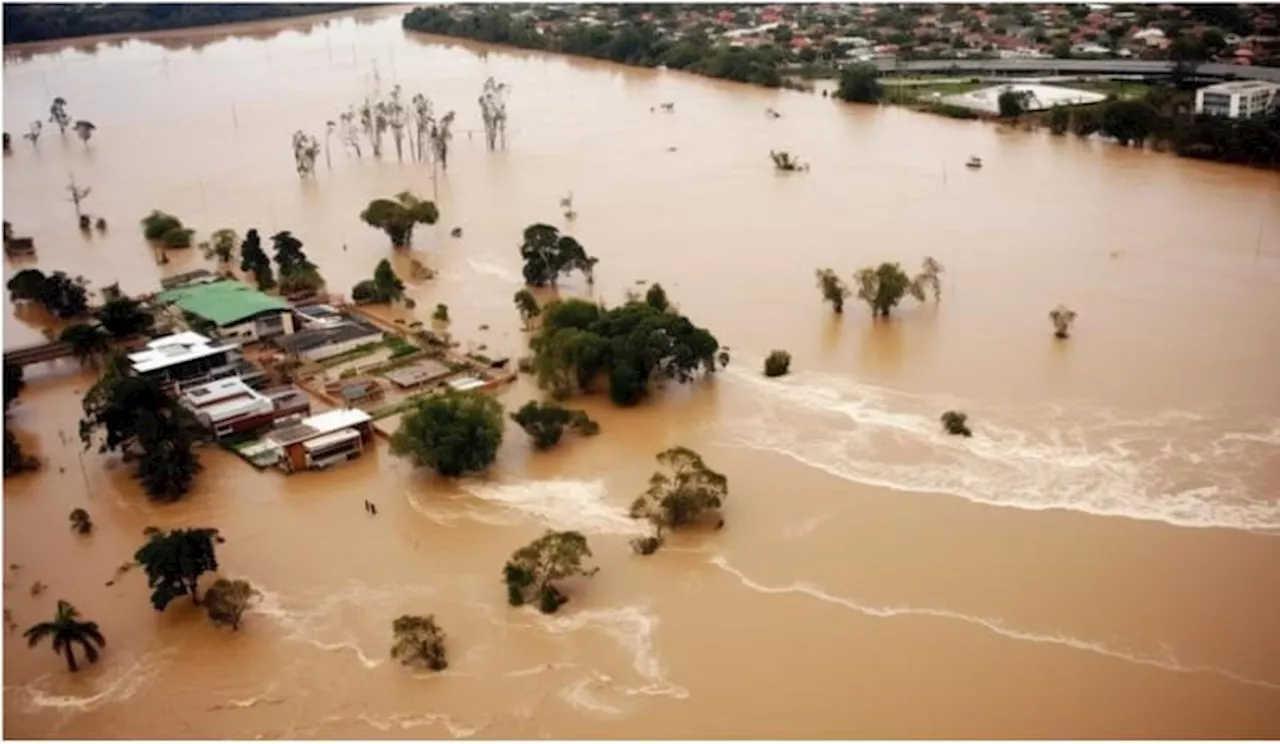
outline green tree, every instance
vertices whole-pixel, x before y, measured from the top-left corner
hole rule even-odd
[[[588,256],[580,243],[570,236],[562,236],[556,227],[539,223],[526,228],[520,250],[523,261],[523,273],[526,283],[533,286],[555,286],[560,275],[576,270],[582,271],[592,282],[591,273],[598,259]]]
[[[13,301],[33,301],[40,305],[50,314],[61,319],[66,319],[83,316],[87,311],[87,292],[83,278],[73,278],[60,270],[47,275],[36,269],[25,269],[16,273],[6,285]]]
[[[86,535],[91,533],[94,525],[88,512],[82,508],[75,508],[69,515],[69,520],[73,529],[79,534]]]
[[[393,621],[393,633],[395,642],[391,650],[391,656],[406,665],[423,665],[434,671],[442,671],[448,667],[444,644],[446,637],[436,622],[433,614],[425,617],[419,616],[403,615]]]
[[[864,64],[856,64],[845,67],[841,72],[837,90],[834,96],[847,102],[868,103],[878,103],[883,97],[884,91],[878,79],[879,73],[875,66]]]
[[[1000,117],[1016,119],[1026,112],[1032,96],[1029,91],[1015,89],[1011,87],[1007,87],[998,95],[997,102]]]
[[[39,459],[24,453],[13,432],[8,429],[6,420],[3,433],[4,441],[3,462],[5,478],[6,477],[37,469],[40,465]]]
[[[1132,143],[1141,146],[1155,128],[1159,115],[1158,111],[1151,105],[1143,101],[1113,101],[1104,108],[1100,125],[1102,133],[1117,140],[1121,144],[1127,146]]]
[[[404,416],[399,428],[391,439],[391,450],[395,455],[407,457],[417,466],[431,468],[441,475],[449,477],[486,470],[494,461],[503,435],[502,407],[497,401],[479,393],[451,393],[429,397]]]
[[[867,303],[873,311],[873,315],[880,317],[888,317],[892,309],[896,306],[912,287],[912,282],[898,264],[885,262],[876,268],[865,268],[858,271],[854,276],[855,284],[858,288],[857,297]]]
[[[418,224],[435,224],[440,214],[434,202],[423,200],[406,190],[389,199],[377,199],[370,202],[360,217],[365,223],[386,233],[396,248],[402,248],[410,245],[414,228]]]
[[[552,583],[575,575],[592,576],[598,569],[583,569],[585,559],[592,557],[586,538],[578,532],[562,532],[548,531],[543,536],[514,552],[504,567],[503,574],[508,590],[508,600],[511,605],[518,606],[537,600],[541,611],[548,614],[554,612],[567,601],[567,597]]]
[[[143,308],[140,302],[124,296],[117,296],[108,301],[93,314],[105,330],[113,339],[121,339],[142,334],[151,330],[155,322],[154,316]]]
[[[239,238],[234,230],[227,228],[216,230],[212,235],[209,242],[204,244],[207,248],[205,255],[206,259],[214,259],[221,264],[229,264],[234,257],[236,246],[239,242]]]
[[[441,303],[437,305],[432,317],[433,320],[442,323],[448,323],[450,320],[448,306]]]
[[[540,315],[541,309],[534,295],[527,289],[521,289],[515,293],[513,300],[520,315],[522,322],[524,328],[528,329],[533,319]]]
[[[282,292],[287,293],[315,291],[324,285],[315,263],[310,262],[303,250],[303,243],[288,231],[282,231],[271,237],[275,254],[275,261],[278,268],[279,285]]]
[[[784,350],[774,350],[769,354],[764,363],[764,374],[768,377],[778,377],[788,374],[791,361],[791,357],[789,353]]]
[[[1097,114],[1093,109],[1086,108],[1084,109],[1077,109],[1073,123],[1072,130],[1079,138],[1086,138],[1097,132],[1100,126]]]
[[[691,449],[676,446],[657,454],[658,463],[666,469],[655,472],[650,480],[649,488],[633,502],[630,510],[631,518],[647,520],[654,529],[652,538],[634,541],[633,546],[637,551],[646,554],[654,552],[664,539],[664,532],[692,524],[707,515],[719,512],[728,493],[727,477],[709,468],[700,455]]]
[[[8,281],[6,285],[10,292],[12,301],[39,301],[43,295],[47,278],[44,273],[37,269],[30,268],[20,270]]]
[[[255,597],[259,594],[248,581],[239,579],[231,580],[219,577],[205,592],[203,604],[209,618],[215,625],[228,626],[234,631],[239,629],[243,614],[248,608]]]
[[[823,299],[831,304],[835,313],[842,314],[845,299],[852,294],[845,284],[831,268],[816,270],[817,284],[823,295]]]
[[[404,296],[404,284],[395,273],[387,259],[383,259],[376,265],[373,281],[377,295],[382,301],[389,302],[401,300]]]
[[[269,258],[261,245],[260,237],[256,229],[250,229],[241,245],[241,271],[253,274],[258,288],[264,291],[272,289],[276,286],[276,282]]]
[[[79,620],[80,614],[72,605],[63,600],[58,600],[56,615],[52,621],[42,622],[32,626],[23,633],[29,647],[33,648],[46,638],[50,638],[53,651],[64,657],[71,672],[79,671],[73,646],[80,645],[89,663],[96,663],[99,657],[99,649],[106,645],[106,641],[97,624],[93,622],[84,622]]]
[[[658,283],[653,283],[646,292],[644,299],[646,304],[661,312],[666,312],[671,306],[668,296],[664,288]]]
[[[59,340],[70,345],[74,356],[82,365],[96,369],[101,361],[112,349],[111,336],[102,326],[95,324],[86,324],[82,323],[66,327],[60,334]]]
[[[598,433],[599,427],[584,411],[567,409],[553,403],[541,403],[530,401],[509,417],[529,435],[537,449],[546,450],[556,446],[560,441],[566,428],[572,428],[579,433],[588,436]]]
[[[971,437],[972,433],[967,424],[967,415],[961,412],[951,410],[944,412],[941,417],[941,422],[946,432],[951,435],[967,437]]]
[[[133,554],[135,561],[145,569],[153,607],[161,612],[174,600],[189,593],[194,604],[200,604],[198,589],[200,576],[207,572],[216,572],[218,568],[215,544],[225,542],[216,528],[200,528],[178,529],[166,532],[155,528],[148,528],[145,532],[149,540]]]
[[[179,218],[158,210],[153,210],[153,212],[141,220],[145,238],[149,241],[159,243],[169,248],[189,248],[195,231],[185,227]]]
[[[1048,119],[1048,124],[1050,131],[1053,135],[1060,136],[1064,135],[1067,131],[1070,125],[1070,114],[1066,106],[1056,105],[1050,108]]]

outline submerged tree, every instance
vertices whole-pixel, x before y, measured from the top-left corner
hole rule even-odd
[[[1055,337],[1059,339],[1065,339],[1069,337],[1072,325],[1077,316],[1077,313],[1064,305],[1060,304],[1048,314],[1055,330]]]
[[[89,514],[84,508],[75,508],[69,515],[69,520],[73,530],[82,535],[87,535],[91,533],[93,529],[93,524]]]
[[[592,556],[586,539],[581,533],[569,531],[563,532],[548,531],[541,537],[513,553],[503,570],[504,581],[507,585],[509,604],[519,606],[536,600],[542,613],[554,613],[568,598],[552,583],[577,575],[593,576],[599,568],[587,569],[583,568],[584,561]]]
[[[555,286],[559,276],[580,269],[591,281],[591,273],[597,260],[587,255],[583,246],[571,236],[561,235],[557,228],[539,222],[526,228],[520,250],[524,262],[523,273],[526,283],[533,286]]]
[[[59,335],[59,341],[69,344],[73,354],[81,365],[96,369],[111,349],[111,335],[100,326],[96,324],[79,323],[64,328]]]
[[[215,260],[220,264],[228,264],[232,261],[239,238],[234,230],[227,228],[223,228],[214,232],[207,243],[203,244],[205,258]]]
[[[79,187],[73,178],[66,187],[69,194],[69,200],[72,202],[78,217],[83,218],[81,207],[82,202],[91,194],[92,188],[87,186],[83,187]]]
[[[50,639],[53,651],[64,657],[71,672],[79,671],[74,646],[79,645],[89,663],[96,663],[99,657],[99,649],[106,645],[106,641],[96,622],[84,622],[79,620],[80,614],[73,605],[63,600],[59,600],[54,620],[39,623],[28,628],[24,633],[29,647],[33,648],[46,638]]]
[[[817,284],[821,291],[824,300],[831,304],[835,313],[842,314],[845,299],[850,296],[851,292],[845,284],[831,268],[816,270]]]
[[[290,231],[283,231],[271,236],[275,252],[275,259],[278,269],[279,284],[281,291],[286,293],[314,291],[323,286],[323,280],[319,274],[316,265],[309,261],[302,249],[303,245]]]
[[[199,578],[203,573],[218,571],[215,544],[225,542],[216,528],[177,529],[167,532],[152,527],[145,530],[148,540],[134,555],[134,560],[146,570],[148,585],[152,590],[151,602],[156,611],[163,611],[173,600],[189,594],[195,604],[200,604],[198,589]]]
[[[102,307],[95,311],[94,315],[107,333],[114,339],[123,339],[150,331],[155,322],[154,316],[144,308],[139,301],[120,295],[107,300]]]
[[[29,125],[28,131],[22,136],[32,142],[33,146],[38,146],[38,140],[42,132],[42,122],[38,120],[33,120]]]
[[[331,139],[337,125],[333,120],[328,120],[326,123],[324,150],[327,169],[332,170],[331,155]]]
[[[807,171],[808,165],[801,162],[787,151],[776,151],[770,150],[770,156],[776,171],[786,172]]]
[[[896,306],[912,287],[912,283],[910,279],[897,263],[886,262],[874,269],[868,267],[858,271],[854,277],[858,290],[857,297],[866,302],[873,311],[873,315],[879,317],[888,317],[892,309]]]
[[[395,641],[391,649],[391,656],[407,666],[422,665],[433,671],[441,671],[448,667],[444,646],[445,634],[435,622],[434,615],[422,616],[403,615],[393,621],[393,633]]]
[[[500,144],[505,147],[505,134],[507,115],[505,102],[507,87],[505,83],[499,83],[491,76],[485,81],[479,101],[488,149],[492,151]]]
[[[292,136],[293,153],[295,160],[295,166],[299,177],[304,179],[308,177],[314,176],[315,165],[320,151],[320,145],[314,137],[298,129]]]
[[[913,280],[909,289],[913,297],[920,301],[925,300],[925,288],[931,289],[935,303],[940,301],[941,288],[940,279],[940,274],[944,271],[944,267],[935,259],[927,256],[922,262],[921,272]]]
[[[411,98],[413,131],[414,135],[413,141],[416,147],[417,159],[420,161],[428,157],[427,147],[434,125],[433,108],[430,100],[420,93],[415,95]]]
[[[967,437],[971,437],[972,433],[967,424],[967,414],[958,411],[950,410],[943,413],[940,419],[945,431],[951,435]]]
[[[203,602],[208,617],[215,625],[228,626],[234,631],[239,629],[243,613],[247,610],[253,600],[259,594],[247,581],[239,579],[231,580],[219,578],[206,590]]]
[[[764,374],[768,377],[777,377],[786,375],[789,371],[791,360],[790,354],[784,350],[773,350],[764,361]]]
[[[541,403],[530,401],[509,417],[530,436],[536,449],[546,450],[558,445],[566,428],[571,428],[585,436],[593,436],[599,432],[599,425],[583,411],[564,408],[554,403]]]
[[[180,219],[175,216],[165,213],[159,210],[155,210],[141,220],[145,237],[148,241],[157,242],[168,248],[186,248],[191,246],[194,230],[185,227]]]
[[[435,224],[440,215],[434,202],[421,199],[412,193],[405,190],[391,199],[375,199],[360,214],[361,219],[367,224],[385,232],[391,240],[394,247],[402,248],[410,245],[415,224]]]
[[[1026,90],[1019,90],[1012,87],[1007,87],[998,95],[997,104],[1000,117],[1016,119],[1028,110],[1035,98],[1033,92]]]
[[[60,134],[65,134],[66,129],[71,125],[71,118],[66,110],[67,101],[61,97],[56,97],[50,107],[50,116],[49,121],[59,127]]]
[[[74,129],[76,133],[80,138],[87,148],[87,144],[97,127],[91,122],[87,120],[77,120],[74,125]]]
[[[401,86],[397,84],[392,89],[389,100],[386,105],[385,110],[388,123],[392,133],[398,160],[403,161],[403,149],[405,134],[405,129],[408,123],[408,117],[406,109],[401,99]]]
[[[647,520],[654,529],[652,537],[639,539],[633,542],[633,547],[642,554],[650,554],[660,546],[665,538],[664,532],[691,524],[721,509],[728,492],[726,476],[708,468],[699,454],[687,448],[676,446],[657,454],[658,462],[669,472],[659,471],[654,473],[650,480],[649,488],[633,502],[630,512],[632,518]],[[721,518],[717,526],[724,524]]]
[[[262,248],[259,235],[257,229],[250,229],[241,245],[241,271],[252,273],[260,290],[268,290],[276,286],[276,282],[269,257]]]
[[[82,277],[72,277],[61,271],[56,271],[46,276],[37,269],[23,269],[15,274],[6,285],[14,301],[33,301],[37,303],[53,316],[64,320],[84,316],[87,311],[87,297],[86,280]]]
[[[502,407],[496,400],[476,392],[461,393],[452,392],[428,398],[404,416],[399,428],[391,439],[391,451],[398,456],[407,457],[417,466],[431,468],[442,476],[451,477],[485,470],[494,462],[503,434]]]
[[[356,115],[353,107],[349,107],[347,111],[339,115],[340,139],[343,145],[353,150],[358,158],[362,157],[362,153],[359,138],[359,129],[356,123]]]
[[[455,119],[455,112],[450,111],[441,118],[432,128],[430,134],[434,163],[438,163],[441,170],[447,172],[449,148],[449,143],[452,139],[451,127]]]
[[[540,314],[541,309],[534,295],[526,288],[516,292],[513,299],[516,307],[521,318],[524,328],[529,328],[531,321]]]

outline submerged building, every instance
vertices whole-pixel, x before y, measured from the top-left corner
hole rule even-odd
[[[266,428],[285,420],[294,419],[300,420],[311,413],[310,401],[304,393],[292,387],[263,391],[256,390],[238,377],[230,377],[186,388],[180,392],[179,399],[183,406],[192,412],[201,423],[219,438]]]
[[[128,358],[133,374],[152,379],[166,386],[187,386],[229,377],[238,377],[251,385],[262,384],[267,377],[261,370],[244,360],[240,352],[238,343],[217,341],[198,333],[187,331],[151,340],[142,350],[129,354]]]
[[[349,408],[330,411],[306,418],[293,425],[272,431],[266,438],[278,448],[278,463],[287,473],[308,469],[318,469],[359,457],[374,437],[372,417],[360,409]]]
[[[291,305],[282,299],[265,294],[241,282],[227,279],[213,281],[193,280],[189,283],[164,290],[155,296],[158,301],[174,305],[187,315],[208,325],[219,337],[250,342],[294,333],[294,320]]]

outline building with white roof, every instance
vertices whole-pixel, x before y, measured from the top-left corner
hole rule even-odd
[[[288,387],[259,393],[238,377],[229,377],[186,388],[180,392],[179,401],[207,428],[213,431],[218,438],[236,433],[252,431],[263,428],[285,418],[307,416],[311,411],[310,400],[296,388]]]
[[[1280,85],[1261,81],[1231,81],[1208,86],[1196,90],[1195,105],[1195,113],[1229,117],[1235,119],[1260,117],[1265,115],[1280,103]]]
[[[187,331],[151,340],[142,350],[127,355],[132,369],[136,375],[154,379],[164,384],[190,384],[234,375],[244,371],[246,376],[261,375],[260,371],[250,365],[247,370],[239,351],[239,344],[232,342],[216,342],[203,334]]]
[[[288,472],[309,469],[319,469],[344,461],[358,457],[373,437],[372,417],[364,411],[352,408],[334,410],[312,416],[292,425],[271,432],[267,438],[280,449],[279,464]]]

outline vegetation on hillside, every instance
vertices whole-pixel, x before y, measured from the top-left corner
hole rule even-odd
[[[332,12],[366,6],[359,4],[171,4],[109,4],[4,4],[4,45],[55,39],[122,33],[132,33],[244,22]]]

